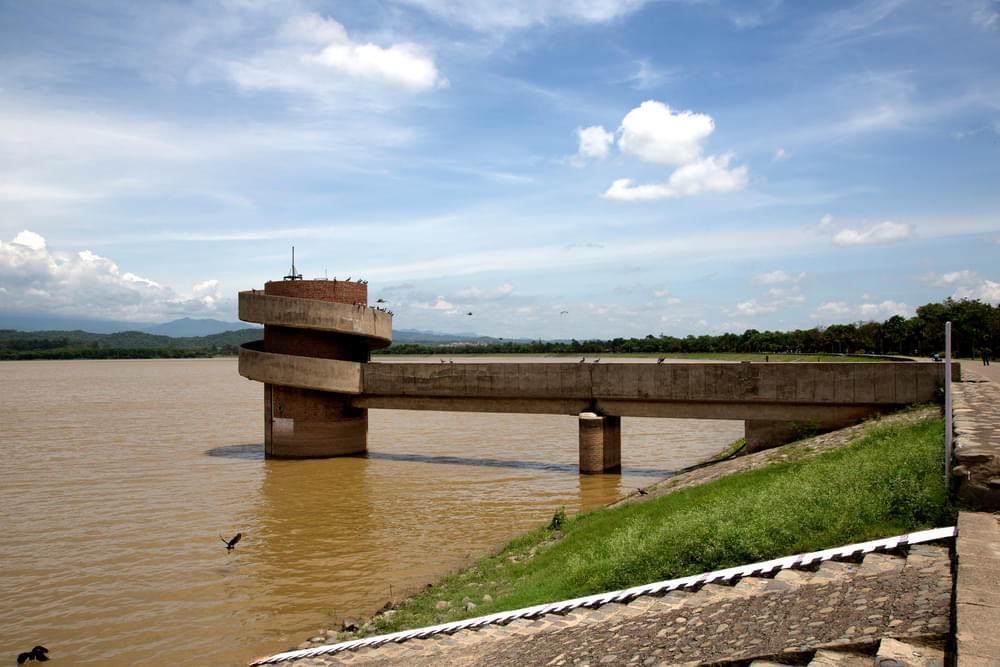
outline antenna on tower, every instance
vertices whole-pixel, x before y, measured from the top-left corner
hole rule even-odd
[[[303,280],[302,275],[296,273],[295,264],[295,250],[293,245],[292,247],[292,260],[291,271],[289,275],[284,276],[284,280]]]

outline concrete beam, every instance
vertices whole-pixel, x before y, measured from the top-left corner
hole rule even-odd
[[[893,406],[933,400],[936,388],[944,383],[944,364],[913,362],[885,363],[782,363],[615,364],[543,363],[519,364],[421,364],[377,362],[363,365],[362,392],[366,397],[574,400],[603,401],[595,411],[602,414],[624,413],[626,403],[659,402],[665,404],[706,405],[731,403],[768,405]],[[721,418],[751,418],[746,415]]]
[[[239,373],[244,377],[269,384],[343,394],[359,394],[361,390],[361,363],[329,359],[323,359],[265,352],[256,348],[262,345],[263,341],[241,345],[239,352]]]
[[[265,294],[261,291],[244,291],[239,293],[239,318],[244,321],[272,325],[366,337],[371,347],[377,349],[391,344],[392,317],[386,312],[365,306]]]

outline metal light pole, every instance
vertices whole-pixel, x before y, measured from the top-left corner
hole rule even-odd
[[[950,481],[950,463],[952,455],[953,439],[953,425],[951,384],[952,380],[952,364],[951,321],[946,321],[945,326],[946,360],[944,388],[945,400],[945,471],[945,485],[947,491]]]

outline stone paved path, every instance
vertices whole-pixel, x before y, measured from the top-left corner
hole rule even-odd
[[[597,609],[578,609],[564,615],[552,615],[431,638],[283,663],[303,667],[327,665],[411,665],[418,667],[446,664],[460,666],[745,664],[752,659],[795,658],[799,664],[818,655],[822,664],[841,664],[862,652],[873,653],[882,638],[903,639],[940,654],[949,631],[952,583],[950,551],[948,545],[924,544],[910,547],[908,555],[871,553],[860,563],[826,561],[816,571],[784,570],[773,578],[743,578],[735,586],[710,584],[693,593],[674,592],[662,597],[641,597],[628,604],[609,604]]]

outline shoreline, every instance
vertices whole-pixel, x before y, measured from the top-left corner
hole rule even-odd
[[[731,475],[784,462],[814,457],[824,452],[838,449],[851,443],[862,433],[877,423],[910,424],[941,414],[939,406],[930,406],[872,418],[855,425],[767,450],[723,459],[709,465],[683,471],[673,476],[661,479],[645,487],[642,495],[637,490],[598,509],[615,509],[638,503],[642,503],[677,491],[703,485]],[[394,609],[423,592],[418,590],[408,592],[396,602],[391,600],[364,619],[342,619],[339,626],[325,627],[289,650],[314,648],[323,645],[340,642],[380,633],[376,626],[380,618],[395,614]],[[444,574],[424,589],[433,589],[446,579],[476,566],[475,562]],[[496,556],[508,545],[532,531],[513,537],[490,554]],[[526,558],[534,557],[536,549],[531,549]],[[720,453],[729,451],[734,443],[730,443]],[[700,462],[712,461],[718,453]]]

